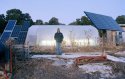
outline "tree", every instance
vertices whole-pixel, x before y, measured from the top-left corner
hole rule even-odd
[[[43,21],[39,19],[37,21],[36,19],[35,25],[43,25]]]
[[[77,20],[73,22],[68,25],[91,25],[92,24],[90,20],[85,16],[83,16],[79,19],[80,18],[76,19]]]
[[[82,16],[81,19],[81,25],[91,25],[92,24],[90,20],[85,16]]]
[[[60,24],[57,18],[53,17],[49,20],[49,25],[59,25]]]
[[[120,24],[125,24],[125,15],[120,15],[122,16],[118,16],[116,19],[117,23]]]
[[[22,11],[18,9],[12,9],[10,10],[9,10],[5,13],[7,13],[6,18],[7,22],[9,20],[17,20],[17,24],[22,24],[24,20],[25,21],[30,21],[31,25],[33,24],[33,20],[32,20],[30,15],[27,13],[22,13]]]
[[[0,33],[2,33],[6,25],[6,20],[4,14],[0,14]]]
[[[77,20],[69,24],[70,25],[81,25],[81,20],[79,19],[75,19]]]
[[[18,9],[13,9],[9,10],[5,13],[7,13],[6,18],[7,22],[9,20],[17,20],[17,21],[20,25],[22,22],[21,23],[22,15],[22,11],[21,11]]]
[[[81,25],[81,20],[80,19],[76,19],[76,25]]]
[[[49,23],[47,22],[45,22],[44,25],[49,25]]]
[[[25,21],[30,21],[30,24],[33,25],[34,23],[31,17],[28,13],[23,13],[22,16],[22,20],[21,18],[22,22]]]
[[[76,24],[75,20],[74,22],[72,22],[68,25],[76,25]]]

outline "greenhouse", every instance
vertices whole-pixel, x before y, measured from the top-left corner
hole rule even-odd
[[[79,25],[34,25],[30,27],[28,31],[26,42],[27,43],[29,44],[27,45],[34,46],[55,46],[54,34],[57,32],[57,28],[60,28],[60,30],[63,34],[64,38],[63,43],[65,46],[69,46],[73,45],[80,46],[94,46],[98,45],[99,41],[98,43],[99,39],[98,41],[99,37],[98,31],[95,27],[88,25],[81,26]]]

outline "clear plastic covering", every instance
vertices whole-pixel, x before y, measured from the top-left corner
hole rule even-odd
[[[35,45],[42,46],[54,46],[55,44],[54,36],[57,31],[57,28],[60,28],[60,30],[63,34],[64,38],[63,43],[64,44],[67,46],[70,46],[74,44],[74,45],[81,46],[85,46],[89,45],[90,46],[94,46],[98,45],[99,41],[98,43],[99,36],[98,31],[95,27],[87,25],[83,26],[73,25],[34,25],[30,27],[28,31],[26,42],[27,43],[31,46],[37,46]]]

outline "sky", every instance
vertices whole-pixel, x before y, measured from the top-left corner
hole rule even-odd
[[[19,9],[24,13],[29,13],[33,20],[34,22],[37,19],[41,19],[45,22],[49,21],[50,18],[54,17],[58,18],[60,23],[68,24],[74,21],[78,18],[85,15],[84,12],[85,11],[101,14],[110,16],[114,18],[114,20],[117,16],[121,15],[125,15],[125,0],[1,0],[0,3],[0,14],[6,14],[6,11],[12,9]]]

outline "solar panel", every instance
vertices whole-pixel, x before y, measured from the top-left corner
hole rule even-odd
[[[24,44],[25,43],[26,35],[27,37],[27,32],[20,32],[19,37],[18,35],[17,43],[20,44]]]
[[[23,25],[20,32],[18,36],[17,43],[20,44],[24,44],[26,39],[28,29],[30,26],[30,22],[28,21],[24,21]]]
[[[4,32],[1,37],[1,39],[0,39],[2,43],[6,43],[6,42],[9,38],[11,34],[11,32]]]
[[[22,26],[20,25],[16,25],[13,30],[11,36],[12,37],[18,37],[19,34]]]
[[[92,22],[97,29],[102,30],[108,30],[119,31],[123,31],[123,29],[117,24],[115,20],[113,20],[113,18],[109,16],[102,15],[88,12],[84,12],[87,16]]]
[[[30,26],[30,22],[28,21],[24,21],[21,31],[28,31],[28,29]]]
[[[9,20],[5,28],[5,30],[13,30],[14,27],[16,23],[16,20]]]
[[[16,20],[9,20],[4,30],[4,31],[1,36],[0,41],[4,43],[7,41],[11,34],[14,27],[16,23]]]

